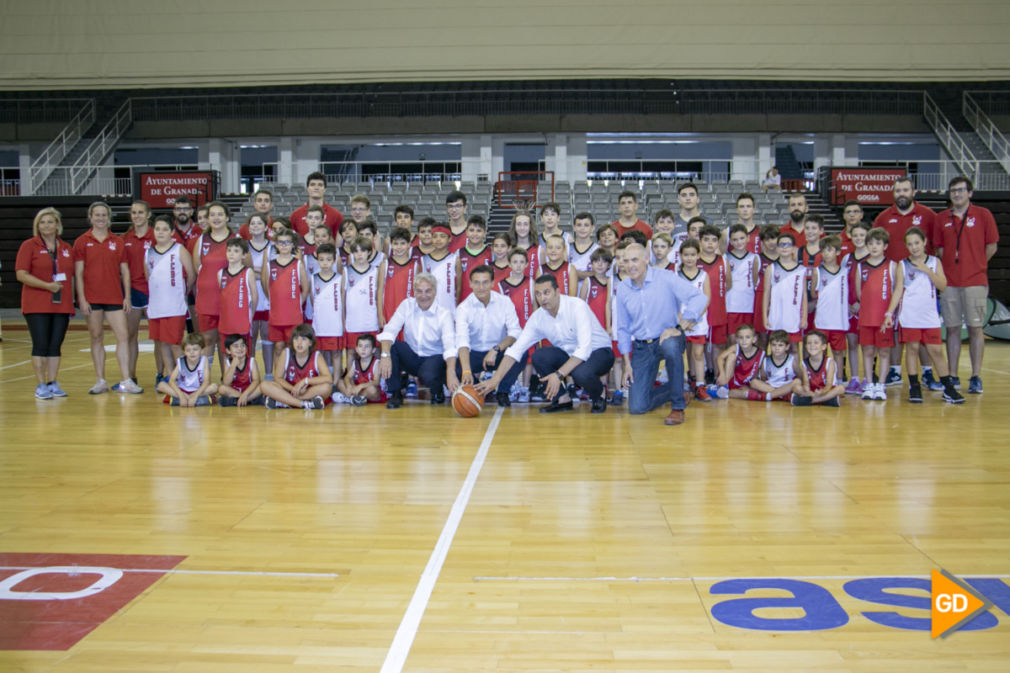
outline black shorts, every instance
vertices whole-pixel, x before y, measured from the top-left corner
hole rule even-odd
[[[93,311],[103,311],[107,312],[118,311],[124,310],[122,304],[103,304],[91,303],[90,306]]]

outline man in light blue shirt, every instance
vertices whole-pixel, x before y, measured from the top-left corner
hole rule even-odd
[[[672,272],[649,266],[649,254],[643,246],[635,244],[625,249],[624,269],[627,276],[618,286],[614,305],[618,347],[624,359],[624,385],[629,387],[629,411],[633,414],[643,414],[669,401],[672,408],[664,422],[668,425],[678,425],[683,422],[686,403],[683,392],[685,339],[683,331],[690,328],[706,311],[708,300],[703,293]],[[661,359],[665,359],[669,381],[657,387],[653,386]]]

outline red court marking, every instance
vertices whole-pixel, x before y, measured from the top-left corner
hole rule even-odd
[[[104,574],[93,571],[77,572],[63,570],[41,573],[26,569],[68,567],[97,568],[123,570],[171,570],[184,560],[186,556],[163,556],[84,554],[32,554],[0,553],[0,579],[0,650],[67,650],[133,600],[166,573],[162,572],[125,572],[117,578],[117,573],[108,571]],[[85,591],[97,583],[98,589],[90,595],[66,599],[32,600],[30,596],[37,593],[66,594]],[[10,585],[4,581],[19,574],[25,578]],[[101,589],[102,581],[109,584]]]

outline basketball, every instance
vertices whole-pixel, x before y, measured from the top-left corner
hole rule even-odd
[[[482,410],[482,396],[475,389],[472,385],[463,385],[458,388],[452,396],[452,405],[454,410],[463,418],[470,418],[478,416]]]

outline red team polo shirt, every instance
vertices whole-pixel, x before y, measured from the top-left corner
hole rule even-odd
[[[173,239],[184,246],[187,250],[192,255],[195,242],[204,232],[202,228],[197,224],[193,222],[189,230],[184,233],[176,227],[173,227]]]
[[[62,289],[60,303],[52,303],[53,295],[50,291],[22,284],[21,301],[21,310],[22,314],[43,313],[74,313],[72,285],[74,274],[74,260],[70,246],[65,241],[56,238],[56,272],[65,274],[65,280],[61,281]],[[31,275],[46,282],[54,282],[53,259],[41,237],[37,236],[23,242],[18,251],[14,269],[27,271]]]
[[[155,241],[152,227],[148,227],[147,233],[142,237],[137,236],[132,228],[123,236],[127,262],[130,272],[131,288],[148,295],[148,284],[144,272],[144,262],[147,249],[155,245]]]
[[[119,236],[109,233],[105,240],[99,242],[90,229],[76,239],[73,248],[74,261],[84,261],[84,295],[88,304],[123,304],[124,297],[119,264],[127,262],[123,240]]]
[[[630,227],[626,227],[621,224],[619,219],[611,223],[614,226],[618,233],[618,238],[629,231],[634,230],[640,231],[646,235],[647,239],[651,240],[653,233],[651,226],[639,219]]]
[[[949,209],[937,214],[934,224],[933,245],[935,249],[943,248],[942,265],[949,285],[955,287],[988,286],[987,271],[988,263],[985,252],[985,246],[999,242],[999,237],[997,227],[992,214],[988,209],[970,204],[964,218],[956,218]]]
[[[804,247],[806,243],[805,231],[802,227],[798,233],[793,227],[791,223],[788,223],[781,227],[780,228],[780,233],[789,233],[795,238],[795,245],[797,248]]]
[[[324,203],[322,207],[324,211],[324,222],[330,229],[335,240],[339,231],[344,218],[341,212],[328,204]],[[307,204],[295,210],[291,215],[289,219],[292,227],[299,235],[304,236],[308,231],[308,226],[306,222],[306,217],[309,205]]]
[[[908,253],[904,240],[905,233],[912,227],[921,228],[926,237],[927,252],[931,252],[934,230],[935,212],[923,205],[915,203],[909,213],[903,215],[898,211],[897,207],[893,205],[881,212],[874,220],[873,226],[885,229],[889,235],[889,243],[885,251],[886,258],[892,261],[900,261],[908,257]]]

